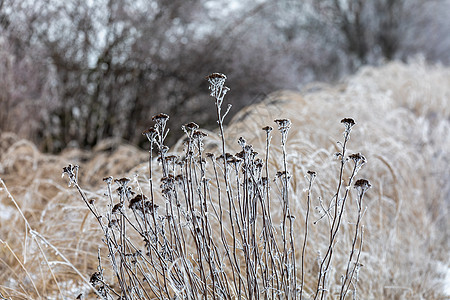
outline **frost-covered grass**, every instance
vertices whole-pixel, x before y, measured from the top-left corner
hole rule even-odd
[[[392,63],[378,69],[367,68],[336,87],[313,85],[301,95],[291,92],[274,93],[264,102],[241,111],[225,129],[225,148],[232,154],[243,150],[238,142],[240,136],[258,152],[263,164],[262,178],[267,164],[270,179],[277,178],[276,172],[281,171],[276,182],[270,181],[271,219],[280,255],[275,260],[296,263],[296,286],[301,287],[301,266],[309,185],[308,169],[318,174],[310,191],[310,208],[307,245],[304,255],[304,299],[315,298],[320,270],[318,262],[325,258],[329,245],[330,225],[321,208],[333,207],[333,196],[337,187],[340,161],[332,156],[343,149],[335,142],[343,139],[340,120],[351,115],[358,123],[352,130],[346,154],[361,152],[369,163],[359,171],[358,176],[369,179],[372,186],[363,199],[363,215],[364,233],[357,284],[348,290],[356,288],[359,299],[412,298],[440,299],[443,289],[439,284],[444,275],[437,266],[449,264],[449,235],[448,228],[450,137],[449,126],[450,70],[439,67],[429,67],[417,61],[409,65]],[[107,258],[108,249],[101,242],[102,232],[84,203],[60,176],[61,168],[69,163],[80,165],[79,183],[84,189],[88,203],[92,198],[106,225],[108,216],[114,219],[109,203],[106,185],[101,178],[111,175],[117,178],[127,175],[132,181],[127,184],[139,193],[139,187],[150,200],[147,155],[130,147],[107,145],[90,154],[75,150],[56,156],[42,155],[29,143],[4,134],[1,140],[1,176],[23,212],[21,217],[2,185],[1,205],[7,207],[0,221],[0,237],[2,241],[0,293],[15,299],[37,298],[41,295],[60,299],[60,294],[73,298],[82,292],[87,295],[91,289],[84,282],[98,269],[97,249],[100,245],[105,279],[116,291],[120,290]],[[242,291],[244,298],[248,298],[252,280],[257,277],[261,279],[258,293],[262,298],[272,292],[292,293],[294,273],[284,272],[284,283],[264,294],[264,285],[272,287],[271,277],[264,277],[264,263],[251,265],[252,260],[259,255],[263,258],[271,242],[259,236],[264,216],[261,210],[254,222],[248,209],[248,224],[255,224],[257,238],[244,244],[236,227],[236,245],[233,244],[225,182],[219,179],[223,204],[223,235],[229,238],[230,260],[224,246],[213,256],[225,265],[224,272],[215,273],[221,286],[232,292]],[[209,132],[203,141],[209,187],[206,191],[208,211],[202,211],[200,204],[195,204],[199,220],[209,220],[210,226],[195,228],[194,218],[186,219],[187,214],[181,213],[186,240],[175,250],[182,254],[194,250],[192,257],[187,256],[184,268],[178,259],[171,271],[190,270],[197,274],[190,285],[201,291],[206,280],[208,290],[213,291],[211,268],[206,257],[202,255],[204,271],[201,275],[196,244],[199,240],[192,232],[210,230],[210,235],[200,234],[200,241],[212,249],[222,243],[217,187],[212,166],[216,166],[220,177],[224,167],[220,159],[213,164],[206,151],[220,157],[222,145],[219,133]],[[327,270],[327,298],[338,298],[341,290],[341,275],[345,276],[357,220],[357,192],[351,187],[333,253],[332,267]],[[154,200],[159,203],[158,213],[167,224],[166,204],[160,190],[162,167],[153,159]],[[291,122],[286,144],[286,166],[291,178],[285,191],[283,149],[280,134],[273,119],[287,118]],[[235,199],[259,195],[257,189],[240,187],[249,194],[237,194],[233,167],[231,165],[229,183]],[[196,180],[185,183],[201,187],[191,191],[192,197],[204,194],[200,163],[193,160],[193,169],[199,175]],[[275,126],[266,165],[266,132],[260,129],[267,125]],[[169,153],[183,157],[183,141],[179,142]],[[295,260],[290,251],[290,223],[292,219]],[[344,183],[348,184],[352,160],[344,173]],[[184,208],[187,204],[181,186],[177,187]],[[142,245],[142,238],[133,234],[127,224],[131,238]],[[166,286],[174,293],[177,281],[172,279]],[[158,263],[156,254],[163,244],[161,239],[159,248],[152,248],[158,267],[165,258]],[[124,208],[132,222],[136,222],[132,210]],[[282,205],[286,196],[289,200],[289,209]],[[115,205],[121,198],[113,192]],[[281,245],[286,236],[286,253]],[[170,278],[163,271],[159,278]],[[277,274],[281,283],[282,267]],[[247,182],[241,172],[241,184]],[[252,267],[260,275],[252,276]],[[165,225],[166,233],[170,232],[170,225]],[[25,228],[24,219],[28,220],[29,228]],[[239,266],[234,262],[234,249]],[[178,241],[172,237],[170,245]],[[261,246],[253,248],[251,242]],[[213,266],[220,270],[220,263]]]

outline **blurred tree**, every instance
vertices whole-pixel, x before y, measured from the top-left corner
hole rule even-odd
[[[438,25],[442,36],[449,24],[444,11],[450,7],[449,0],[380,0],[374,1],[352,0],[282,0],[276,1],[166,0],[46,0],[26,1],[0,0],[0,61],[1,65],[0,129],[15,131],[33,140],[44,150],[56,152],[70,145],[90,147],[106,137],[119,137],[138,144],[145,141],[140,134],[150,124],[151,115],[164,111],[174,117],[170,121],[172,143],[178,138],[181,124],[194,120],[204,127],[214,127],[214,105],[204,105],[209,99],[206,91],[207,85],[203,78],[212,72],[223,72],[229,76],[228,84],[232,86],[231,97],[234,112],[273,91],[284,88],[297,89],[307,82],[316,80],[333,81],[367,63],[374,64],[394,58],[406,59],[410,55],[422,51],[431,59],[448,61],[449,38],[435,39],[433,44],[421,36],[429,35],[428,29]],[[430,2],[442,4],[441,11],[432,10]]]

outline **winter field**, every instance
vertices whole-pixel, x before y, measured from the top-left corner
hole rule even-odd
[[[292,234],[284,233],[295,243],[295,255],[287,250],[285,259],[295,266],[286,280],[290,288],[279,288],[273,295],[268,288],[275,289],[269,279],[264,283],[264,267],[252,267],[255,273],[245,275],[254,256],[245,256],[245,242],[233,244],[230,224],[226,216],[221,223],[217,214],[210,211],[210,228],[201,235],[211,234],[202,241],[218,242],[223,234],[231,252],[237,252],[236,259],[228,261],[225,248],[219,246],[216,254],[223,265],[218,278],[229,284],[225,287],[231,298],[238,298],[238,284],[245,285],[254,279],[262,286],[243,289],[242,298],[293,297],[292,283],[301,286],[303,299],[314,299],[317,293],[318,275],[321,271],[327,275],[325,298],[338,300],[347,269],[356,271],[343,284],[349,287],[345,299],[444,299],[450,297],[448,271],[450,267],[450,69],[417,60],[408,64],[393,62],[379,68],[364,67],[356,74],[333,86],[318,83],[309,85],[301,92],[281,91],[273,93],[264,102],[242,109],[225,128],[226,150],[231,153],[242,151],[237,139],[244,137],[265,163],[270,181],[283,169],[283,148],[275,119],[286,118],[292,122],[286,141],[286,163],[290,178],[287,190],[283,189],[283,175],[278,176],[270,192],[272,204],[270,212],[276,236],[284,236],[279,225],[287,221],[293,229]],[[105,273],[104,278],[115,291],[119,289],[107,257],[108,253],[99,224],[74,187],[68,187],[69,177],[61,178],[62,169],[70,164],[79,165],[79,185],[100,211],[108,209],[108,191],[103,177],[130,178],[129,186],[150,198],[148,153],[117,140],[105,140],[89,152],[76,149],[66,149],[59,155],[42,154],[30,141],[20,139],[12,133],[2,133],[0,137],[0,299],[73,299],[82,294],[87,300],[96,297],[90,282],[98,266],[98,248]],[[333,218],[333,196],[338,185],[340,159],[333,156],[342,148],[336,141],[343,141],[344,126],[340,123],[343,118],[353,118],[356,122],[347,145],[347,154],[360,152],[368,160],[354,179],[365,178],[370,181],[371,187],[364,196],[361,208],[361,224],[356,223],[358,214],[357,194],[351,185],[348,190],[347,208],[343,211],[340,231],[333,243],[333,259],[329,269],[321,270],[320,264],[329,246],[330,222]],[[154,198],[161,215],[168,214],[168,205],[160,188],[163,167],[153,159]],[[211,179],[211,193],[207,193],[210,207],[218,209],[219,200],[225,193],[223,179],[216,181],[209,166],[204,176]],[[190,264],[194,283],[190,283],[189,289],[201,291],[203,287],[195,282],[210,282],[215,275],[208,276],[197,270],[198,253],[194,251]],[[218,130],[204,138],[203,150],[220,155],[221,139]],[[167,295],[194,298],[200,297],[185,292],[186,282],[179,283],[167,282]],[[196,238],[188,233],[197,232],[187,225],[183,251],[195,250]],[[265,160],[266,132],[260,129],[267,125],[274,127],[269,157]],[[144,298],[168,298],[154,286]],[[167,153],[182,156],[184,146],[181,140]],[[302,255],[307,211],[310,211],[306,251]],[[288,193],[290,201],[289,213],[286,218],[282,201]],[[355,236],[357,258],[349,256]],[[308,190],[311,171],[317,174],[313,186]],[[352,173],[345,169],[342,176],[344,186]],[[266,249],[264,242],[253,241],[259,250]],[[261,225],[255,225],[256,236],[262,236]],[[167,275],[159,274],[152,279],[158,282]],[[261,216],[255,216],[254,224],[261,224]],[[204,289],[215,291],[213,284]],[[225,216],[229,205],[223,204]],[[225,233],[217,224],[224,224]],[[343,188],[340,193],[347,195],[347,190]],[[234,275],[243,277],[235,282]],[[130,239],[140,239],[130,234]]]

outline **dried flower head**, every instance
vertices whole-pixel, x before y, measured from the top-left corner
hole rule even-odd
[[[354,120],[355,119],[349,118],[345,118],[341,120],[341,123],[345,125],[346,131],[350,131],[351,129],[356,123]]]
[[[209,81],[209,83],[210,95],[215,98],[218,102],[217,104],[221,105],[223,99],[226,94],[229,90],[229,88],[225,86],[224,85],[227,78],[225,74],[219,73],[213,73],[205,78]]]
[[[244,148],[246,145],[246,141],[243,137],[239,137],[238,142],[239,145]]]
[[[193,132],[199,128],[199,125],[193,122],[191,122],[181,126],[182,129],[187,135],[190,139],[192,136]]]
[[[280,131],[282,139],[282,144],[285,145],[287,139],[287,135],[289,131],[291,125],[291,121],[288,119],[278,119],[274,120],[274,122],[277,123],[279,132]]]
[[[195,130],[193,134],[193,138],[196,139],[201,140],[199,141],[203,140],[203,138],[207,136],[207,135],[209,135],[204,132],[199,130]]]
[[[113,177],[111,176],[107,176],[109,177],[104,177],[103,180],[105,182],[108,184],[112,184],[111,183],[113,179]]]
[[[130,200],[129,204],[129,208],[132,209],[136,209],[142,201],[146,199],[147,198],[146,196],[141,194],[137,194],[134,198]]]
[[[370,182],[368,180],[364,179],[359,179],[355,182],[354,186],[356,190],[357,188],[358,193],[360,196],[364,195],[364,194],[371,186]]]
[[[221,73],[213,73],[205,77],[205,78],[210,84],[215,85],[222,83],[223,84],[227,78],[227,76]]]
[[[277,178],[286,177],[287,179],[291,179],[290,178],[289,172],[283,171],[277,171],[276,176]]]
[[[309,175],[309,179],[311,182],[317,177],[317,173],[314,171],[308,170],[307,173],[308,177]]]
[[[277,119],[273,121],[276,123],[277,123],[279,131],[280,130],[288,130],[290,128],[291,122],[289,119]]]
[[[366,159],[363,155],[359,153],[355,153],[350,155],[349,158],[352,159],[357,167],[360,167],[366,163]]]
[[[90,278],[90,283],[95,286],[96,285],[99,283],[102,283],[103,279],[103,277],[101,273],[100,272],[96,272],[92,274]]]
[[[193,122],[190,122],[190,123],[183,125],[183,127],[190,131],[195,130],[199,128],[199,125]]]
[[[142,134],[145,135],[150,142],[154,142],[158,134],[157,130],[153,127],[148,128],[150,129],[145,130]]]
[[[75,185],[76,185],[78,181],[78,173],[79,167],[80,166],[76,165],[69,164],[68,166],[63,168],[62,176],[63,178],[65,174],[66,175],[69,177],[69,188],[72,184]]]
[[[123,205],[122,203],[118,203],[114,205],[112,209],[112,214],[120,213],[122,211]]]
[[[158,114],[152,117],[152,119],[153,121],[158,123],[159,122],[166,122],[169,118],[169,116],[167,114],[161,113],[159,114]]]
[[[130,181],[130,179],[128,178],[124,177],[122,178],[113,180],[116,182],[116,183],[122,186],[126,186]]]
[[[273,127],[270,126],[266,126],[262,128],[265,132],[266,130],[267,135],[268,134],[273,130]]]

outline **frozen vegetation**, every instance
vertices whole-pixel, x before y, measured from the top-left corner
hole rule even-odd
[[[213,131],[199,129],[191,122],[184,127],[187,137],[166,151],[161,139],[172,121],[164,115],[155,116],[155,128],[145,134],[164,155],[159,162],[157,151],[149,161],[149,153],[114,139],[103,141],[90,151],[68,148],[58,155],[43,154],[30,142],[10,133],[2,133],[0,141],[0,237],[1,241],[0,292],[2,297],[14,299],[95,297],[94,292],[118,297],[121,292],[129,298],[165,298],[176,295],[183,299],[208,293],[208,297],[277,298],[317,299],[321,298],[398,299],[445,299],[445,274],[449,266],[450,147],[450,69],[440,66],[431,66],[419,60],[407,64],[393,62],[380,67],[366,67],[334,86],[316,83],[306,86],[302,92],[282,91],[271,94],[263,102],[241,109],[226,126]],[[221,97],[221,93],[215,93],[205,104],[213,106]],[[224,99],[219,118],[227,112],[227,95]],[[148,270],[128,269],[141,265]],[[252,204],[255,199],[266,199],[259,204]],[[267,138],[269,133],[271,138],[268,153]],[[273,227],[263,227],[270,220]],[[66,176],[61,180],[63,166]],[[342,188],[339,180],[342,169]]]

